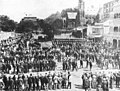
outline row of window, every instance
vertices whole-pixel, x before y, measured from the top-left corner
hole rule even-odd
[[[116,39],[113,39],[113,47],[115,48],[119,47],[117,48],[120,48],[120,40],[117,41]]]
[[[105,14],[104,17],[105,18],[109,18],[111,16],[109,14]]]
[[[104,9],[104,13],[108,13],[113,11],[113,10],[112,6],[111,8]]]
[[[114,3],[112,2],[108,2],[110,3],[104,4],[104,8],[113,7],[114,5]]]
[[[115,13],[114,16],[114,18],[120,18],[120,13]]]
[[[120,27],[115,26],[114,28],[114,32],[120,32]]]

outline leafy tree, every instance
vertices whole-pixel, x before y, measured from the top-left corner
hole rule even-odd
[[[38,30],[40,27],[42,31],[42,34],[46,34],[48,39],[52,39],[54,36],[53,31],[54,29],[50,24],[46,23],[43,19],[39,20],[41,19],[37,19],[36,21],[26,20],[21,20],[21,21],[18,25],[16,31],[17,32],[21,33],[28,32],[32,32],[34,30]]]
[[[61,13],[57,12],[56,13],[51,15],[45,19],[45,22],[51,25],[56,19],[61,19]]]
[[[57,12],[56,13],[51,15],[47,18],[46,17],[45,22],[52,26],[54,29],[54,30],[58,29],[62,29],[63,25],[63,22],[61,17],[61,13]]]
[[[63,23],[62,19],[56,19],[55,22],[54,20],[52,24],[51,24],[54,28],[55,29],[62,29],[63,27]]]
[[[54,29],[51,25],[47,23],[43,20],[41,19],[42,20],[38,20],[38,24],[42,29],[43,30],[42,34],[46,34],[48,37],[48,39],[52,39],[54,36],[54,31],[53,33]]]
[[[17,23],[13,20],[9,19],[9,17],[7,16],[0,16],[0,22],[1,20],[0,25],[0,26],[2,30],[2,31],[11,32],[9,31],[14,31],[16,29]]]
[[[18,25],[17,30],[16,28],[16,32],[21,32],[19,33],[26,32],[30,32],[34,30],[37,30],[38,29],[38,25],[36,21],[36,23],[32,21],[28,20],[30,21],[24,21],[22,20]]]

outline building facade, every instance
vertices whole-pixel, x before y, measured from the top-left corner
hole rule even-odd
[[[77,27],[77,21],[78,17],[77,19],[78,13],[76,12],[67,12],[67,28],[73,28]]]
[[[88,25],[87,31],[87,35],[89,39],[91,39],[95,42],[99,42],[103,39],[104,29],[103,25],[99,24],[94,25],[90,26],[92,25]]]
[[[114,6],[120,1],[118,0],[113,0],[109,2],[108,2],[103,5],[103,11],[104,21],[105,21],[110,18],[110,13],[113,12],[114,8]]]
[[[70,11],[66,12],[66,16],[64,17],[62,17],[63,23],[63,28],[70,29],[77,27],[79,24],[79,13],[78,12],[73,10],[74,11]]]
[[[104,37],[106,41],[107,40],[109,42],[111,42],[114,48],[120,48],[120,1],[119,3],[115,5],[113,11],[110,15],[111,15],[110,18],[111,16],[109,23],[109,33]]]

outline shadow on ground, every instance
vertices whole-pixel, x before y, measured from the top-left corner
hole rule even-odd
[[[82,89],[82,85],[75,84],[75,88],[78,89]]]

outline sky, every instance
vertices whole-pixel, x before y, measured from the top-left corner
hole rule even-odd
[[[0,0],[0,15],[6,15],[10,17],[10,19],[12,19],[18,22],[24,17],[25,17],[27,13],[27,16],[32,16],[37,17],[41,19],[43,19],[54,13],[58,12],[57,11],[61,12],[63,9],[70,8],[74,8],[78,6],[78,0]],[[110,1],[112,0],[82,0],[85,1],[85,9],[86,13],[92,14],[96,14],[98,11],[99,7],[100,7],[105,3]]]

